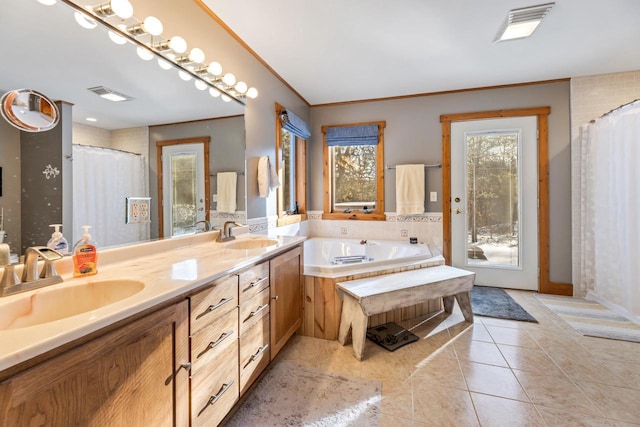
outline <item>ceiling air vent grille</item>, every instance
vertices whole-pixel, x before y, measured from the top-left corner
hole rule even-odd
[[[508,15],[508,23],[513,24],[522,22],[537,21],[541,21],[544,17],[550,10],[555,3],[546,4],[540,5],[517,9],[511,10]]]
[[[100,96],[101,97],[111,101],[116,102],[128,101],[134,99],[130,96],[121,93],[103,86],[98,86],[96,87],[88,88],[88,90]]]
[[[548,3],[539,5],[516,9],[509,11],[498,32],[494,41],[502,41],[519,39],[529,37],[548,13],[555,3]]]

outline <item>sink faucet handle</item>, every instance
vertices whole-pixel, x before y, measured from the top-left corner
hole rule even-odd
[[[20,284],[20,279],[15,271],[15,264],[9,264],[4,266],[4,273],[0,281],[0,290],[8,288],[15,285]]]

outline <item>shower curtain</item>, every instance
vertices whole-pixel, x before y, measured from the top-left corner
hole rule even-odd
[[[574,193],[573,209],[574,231],[574,267],[573,272],[576,295],[590,297],[640,322],[640,115],[640,101],[635,101],[611,112],[591,123],[582,126],[580,137],[572,146]]]
[[[73,242],[77,241],[82,235],[81,225],[91,225],[90,233],[100,248],[125,244],[150,239],[150,223],[126,224],[126,197],[148,197],[147,177],[144,156],[118,150],[80,145],[73,145]]]

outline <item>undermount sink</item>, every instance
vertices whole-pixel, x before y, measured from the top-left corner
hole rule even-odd
[[[4,305],[0,299],[0,330],[14,329],[41,324],[92,311],[124,299],[143,290],[144,283],[136,280],[122,279],[120,280],[109,280],[92,282],[70,286],[62,287],[44,288],[32,294],[27,294]]]
[[[232,249],[242,249],[246,250],[251,249],[265,248],[276,245],[279,241],[275,239],[263,238],[254,238],[252,239],[235,240],[224,244],[225,248]]]

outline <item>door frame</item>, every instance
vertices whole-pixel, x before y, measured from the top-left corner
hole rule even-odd
[[[163,164],[162,153],[163,147],[175,145],[188,144],[203,144],[204,156],[204,177],[205,207],[205,220],[210,221],[210,194],[209,156],[210,146],[210,136],[204,136],[200,137],[188,138],[181,139],[160,141],[156,141],[157,159],[158,213],[159,238],[164,238],[163,230],[164,228],[163,201],[164,192],[163,185]]]
[[[538,260],[539,265],[538,284],[538,292],[547,294],[568,295],[573,295],[573,284],[551,282],[549,271],[549,164],[548,151],[548,116],[552,110],[549,106],[541,107],[448,114],[440,115],[440,121],[442,125],[442,175],[443,207],[443,254],[446,265],[451,265],[451,248],[452,244],[451,233],[451,123],[453,122],[527,116],[537,116],[538,142]]]

